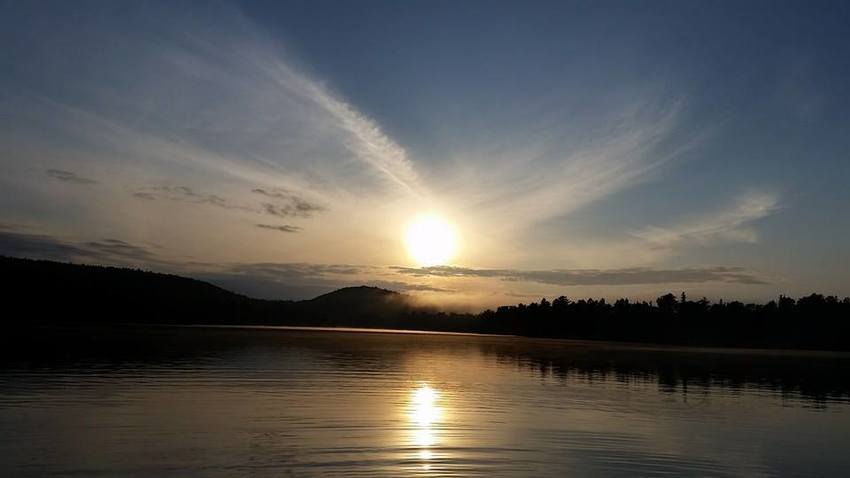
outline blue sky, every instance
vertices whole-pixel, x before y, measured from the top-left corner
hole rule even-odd
[[[473,307],[556,295],[649,297],[668,290],[754,300],[813,291],[849,295],[850,178],[850,5],[836,2],[150,2],[2,2],[0,96],[1,253],[133,265],[202,277],[253,295],[302,298],[340,286],[365,282],[402,290],[444,303]],[[456,227],[462,245],[450,268],[417,268],[401,241],[406,224],[420,213],[436,213]]]

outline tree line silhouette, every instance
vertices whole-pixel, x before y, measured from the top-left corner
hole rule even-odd
[[[557,337],[602,340],[649,342],[701,346],[723,346],[776,347],[850,350],[850,298],[841,299],[814,293],[797,300],[783,296],[763,304],[721,301],[713,303],[706,299],[689,300],[683,292],[679,298],[672,294],[663,295],[652,303],[644,301],[636,302],[620,299],[613,303],[591,299],[571,300],[563,296],[551,301],[546,300],[513,306],[504,306],[483,312],[480,316],[490,332],[545,337]]]
[[[344,288],[306,301],[279,301],[252,299],[195,279],[123,268],[82,265],[4,257],[0,257],[0,288],[4,293],[4,327],[28,326],[34,324],[98,323],[280,325],[356,327],[506,334],[539,337],[654,343],[701,346],[784,348],[850,350],[850,299],[812,294],[797,300],[784,296],[764,304],[700,300],[667,294],[652,302],[620,299],[613,303],[600,299],[572,300],[563,296],[556,299],[501,307],[476,314],[447,313],[415,304],[402,294],[373,287]]]

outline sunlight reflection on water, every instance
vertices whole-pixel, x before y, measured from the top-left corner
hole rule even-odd
[[[437,446],[437,426],[442,416],[443,410],[438,404],[439,393],[427,384],[422,384],[411,392],[409,407],[409,417],[412,425],[411,430],[412,434],[411,439],[414,446],[418,448],[418,456],[422,462],[422,468],[426,471],[430,469],[430,463],[434,456],[431,448]]]
[[[679,350],[515,338],[271,330],[141,328],[128,331],[54,332],[54,339],[0,358],[0,476],[188,476],[399,477],[724,476],[850,476],[845,439],[850,428],[850,354],[805,356],[748,352]]]

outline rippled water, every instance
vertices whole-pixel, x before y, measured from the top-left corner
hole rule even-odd
[[[141,328],[129,330],[39,331],[8,341],[0,359],[0,476],[74,475],[79,476],[499,476],[771,475],[850,476],[850,357],[840,354],[793,354],[694,350],[477,336],[194,328]]]

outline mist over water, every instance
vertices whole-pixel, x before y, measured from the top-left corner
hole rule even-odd
[[[850,355],[636,347],[615,344],[456,335],[185,328],[91,329],[71,331],[46,330],[5,341],[0,365],[0,467],[12,476],[78,475],[141,476],[609,476],[664,475],[719,476],[790,475],[841,476],[850,471],[845,442],[850,430]]]

